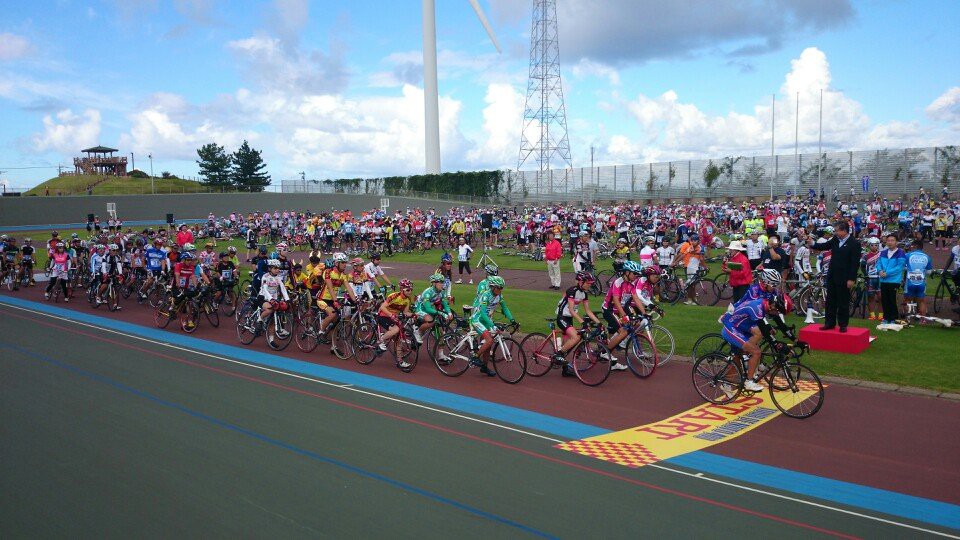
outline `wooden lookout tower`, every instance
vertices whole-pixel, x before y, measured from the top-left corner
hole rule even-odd
[[[113,154],[119,150],[102,146],[96,146],[80,151],[87,156],[83,157],[74,158],[75,174],[125,176],[127,171],[127,158],[124,156],[114,156]]]

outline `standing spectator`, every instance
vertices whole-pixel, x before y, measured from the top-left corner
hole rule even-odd
[[[882,308],[883,312],[883,324],[893,324],[899,317],[897,302],[897,290],[903,279],[903,275],[906,264],[906,255],[898,246],[897,236],[889,233],[886,238],[886,244],[887,248],[881,251],[877,264],[877,271],[879,276]]]
[[[772,269],[780,272],[782,279],[786,280],[790,271],[789,257],[783,248],[780,247],[779,236],[773,235],[768,239],[768,244],[763,253],[761,263],[765,269]]]
[[[563,247],[560,241],[556,239],[553,232],[548,232],[546,241],[544,257],[546,261],[549,279],[551,284],[549,288],[553,290],[560,290],[561,278],[560,260],[563,252]]]
[[[472,247],[466,243],[466,239],[461,235],[459,242],[458,251],[458,276],[460,276],[456,282],[458,284],[462,283],[462,276],[466,268],[467,275],[470,275],[469,284],[473,284],[472,275],[472,271],[470,267],[470,258],[473,251]]]
[[[598,243],[592,239],[588,230],[581,230],[579,233],[579,240],[574,246],[573,264],[576,272],[586,271],[591,273],[594,268],[594,262],[597,258],[598,250]]]
[[[814,250],[831,252],[831,261],[826,278],[827,293],[825,321],[824,326],[819,328],[823,331],[833,330],[839,323],[839,329],[842,334],[846,332],[849,319],[850,292],[857,278],[861,253],[861,245],[856,239],[851,237],[849,223],[845,221],[838,221],[835,227],[835,235],[829,240],[816,243],[810,246]]]
[[[746,249],[740,241],[733,240],[728,247],[728,255],[727,260],[722,264],[721,272],[730,274],[729,281],[729,285],[733,288],[733,293],[731,305],[735,304],[743,297],[752,281],[752,273],[749,261],[744,253]]]
[[[922,251],[922,241],[917,239],[912,242],[912,248],[910,252],[906,254],[906,278],[905,287],[903,295],[905,304],[912,299],[918,304],[918,314],[925,317],[927,313],[925,293],[926,287],[926,279],[933,269],[931,257]]]
[[[751,270],[755,270],[761,263],[763,251],[763,244],[759,239],[759,230],[752,230],[746,243],[746,255],[750,264]]]
[[[188,243],[194,243],[194,237],[193,233],[189,230],[186,224],[181,224],[177,233],[176,237],[176,241],[178,245],[183,246]]]

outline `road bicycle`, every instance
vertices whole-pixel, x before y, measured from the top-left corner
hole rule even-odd
[[[561,368],[566,362],[582,383],[589,386],[596,386],[603,383],[609,375],[613,358],[608,347],[599,341],[604,329],[598,325],[587,324],[578,331],[582,339],[568,354],[565,362],[560,362],[557,356],[565,336],[556,326],[555,319],[547,318],[549,334],[535,332],[527,335],[519,345],[527,358],[526,372],[534,377],[543,376],[552,369]]]
[[[690,299],[692,292],[692,299],[695,304],[702,306],[713,306],[717,304],[720,298],[721,293],[720,288],[714,280],[706,277],[707,272],[706,268],[701,267],[684,283],[682,279],[680,281],[681,293],[677,295],[672,299],[672,303],[676,303],[683,299]]]
[[[760,362],[754,380],[765,380],[772,402],[784,415],[794,418],[807,418],[817,413],[822,406],[824,398],[823,385],[818,375],[810,368],[800,362],[801,357],[809,352],[809,347],[801,341],[792,345],[774,340],[768,342],[772,357],[772,363]],[[709,352],[695,360],[692,371],[692,380],[697,393],[706,401],[720,405],[732,402],[741,395],[754,395],[745,389],[748,355],[738,348],[723,352]]]
[[[107,277],[106,286],[104,293],[104,303],[106,303],[109,311],[113,312],[120,309],[119,302],[120,295],[119,290],[122,284],[123,277],[119,275],[112,275]],[[99,308],[101,302],[98,301],[99,290],[100,284],[92,283],[88,290],[88,301],[94,309]]]
[[[477,356],[481,343],[480,334],[470,326],[469,322],[463,321],[458,328],[443,335],[434,345],[433,360],[439,371],[446,376],[455,377],[462,375],[471,365],[479,367],[483,363]],[[498,377],[505,382],[512,384],[520,383],[526,372],[526,357],[519,343],[505,332],[498,330],[491,332],[493,341],[489,353],[495,371]]]
[[[413,329],[414,319],[400,316],[397,321],[400,331],[386,343],[388,352],[393,356],[396,367],[405,373],[411,372],[416,366],[419,353],[419,345],[413,338]],[[368,365],[384,353],[379,348],[384,332],[372,315],[370,318],[363,317],[356,330],[354,339],[356,346],[354,358],[360,365]]]
[[[792,300],[794,305],[794,313],[800,316],[805,316],[808,308],[812,308],[813,312],[812,314],[815,319],[820,319],[824,318],[826,310],[826,288],[822,285],[823,274],[810,275],[804,272],[803,279],[797,282],[798,286],[788,293]]]
[[[267,342],[271,349],[282,350],[288,346],[293,337],[294,318],[290,311],[289,307],[279,303],[268,319],[263,321],[259,320],[260,309],[254,302],[247,302],[237,311],[237,323],[236,327],[238,338],[242,344],[249,345],[260,335],[266,335]]]
[[[940,269],[933,271],[932,276],[940,277],[934,293],[932,305],[934,314],[939,314],[942,309],[945,313],[953,308],[958,307],[958,295],[960,295],[960,291],[953,281],[951,273]]]
[[[173,319],[177,317],[182,331],[189,333],[195,332],[199,318],[199,311],[190,296],[198,293],[194,291],[183,291],[174,297],[172,287],[164,286],[162,296],[155,311],[155,324],[160,328],[166,328]]]

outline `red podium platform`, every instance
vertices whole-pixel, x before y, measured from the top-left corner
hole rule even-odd
[[[846,333],[840,333],[838,327],[828,331],[820,331],[820,324],[810,324],[800,330],[799,339],[805,342],[814,350],[821,350],[853,354],[861,353],[869,347],[870,341],[869,329],[849,326]]]

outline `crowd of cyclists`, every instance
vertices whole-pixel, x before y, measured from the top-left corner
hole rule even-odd
[[[917,300],[924,313],[925,282],[932,270],[932,258],[921,250],[925,241],[949,253],[944,270],[952,281],[951,298],[954,306],[960,278],[960,247],[953,227],[960,214],[960,203],[942,197],[938,201],[922,192],[912,200],[837,201],[830,211],[823,199],[796,197],[764,203],[737,203],[515,207],[498,209],[454,208],[446,212],[418,208],[391,212],[379,208],[364,213],[280,211],[208,217],[206,223],[133,231],[117,224],[82,240],[76,233],[62,239],[56,231],[37,249],[29,238],[0,237],[1,280],[16,287],[32,285],[38,249],[47,254],[45,297],[69,301],[85,290],[91,306],[120,310],[120,295],[155,309],[158,323],[180,317],[182,330],[192,332],[205,312],[210,319],[217,312],[234,316],[241,342],[265,334],[269,346],[280,349],[293,340],[305,350],[326,342],[339,357],[362,356],[364,364],[390,351],[400,370],[412,370],[418,349],[425,346],[437,365],[454,360],[443,351],[449,333],[477,336],[468,361],[486,375],[510,379],[499,362],[523,356],[523,351],[497,350],[495,334],[519,328],[505,300],[506,281],[495,264],[484,265],[485,276],[459,313],[453,297],[453,258],[469,269],[471,252],[461,246],[510,247],[521,253],[542,252],[547,242],[563,239],[573,260],[575,284],[563,290],[551,318],[562,337],[549,361],[566,375],[579,376],[577,364],[567,358],[584,339],[586,327],[602,328],[606,336],[596,356],[614,371],[628,369],[630,351],[622,352],[636,321],[660,317],[663,287],[676,268],[687,283],[706,273],[710,262],[718,262],[732,301],[720,321],[723,340],[749,357],[744,390],[760,391],[755,375],[761,352],[760,341],[771,335],[767,318],[795,311],[793,290],[806,286],[829,268],[829,250],[811,260],[811,247],[832,235],[835,223],[844,222],[867,244],[861,264],[870,319],[894,320],[886,299],[880,307],[881,283],[903,284],[905,298]],[[423,277],[429,284],[417,295],[409,278],[390,279],[381,266],[382,258],[400,250],[442,248],[437,271]],[[216,243],[242,237],[246,251],[243,261],[234,245],[218,251]],[[609,257],[612,275],[598,286],[597,266]],[[684,303],[697,303],[696,295],[687,288]],[[603,299],[595,309],[590,300],[599,293]],[[494,321],[498,311],[506,323]],[[293,253],[307,253],[297,261]]]

